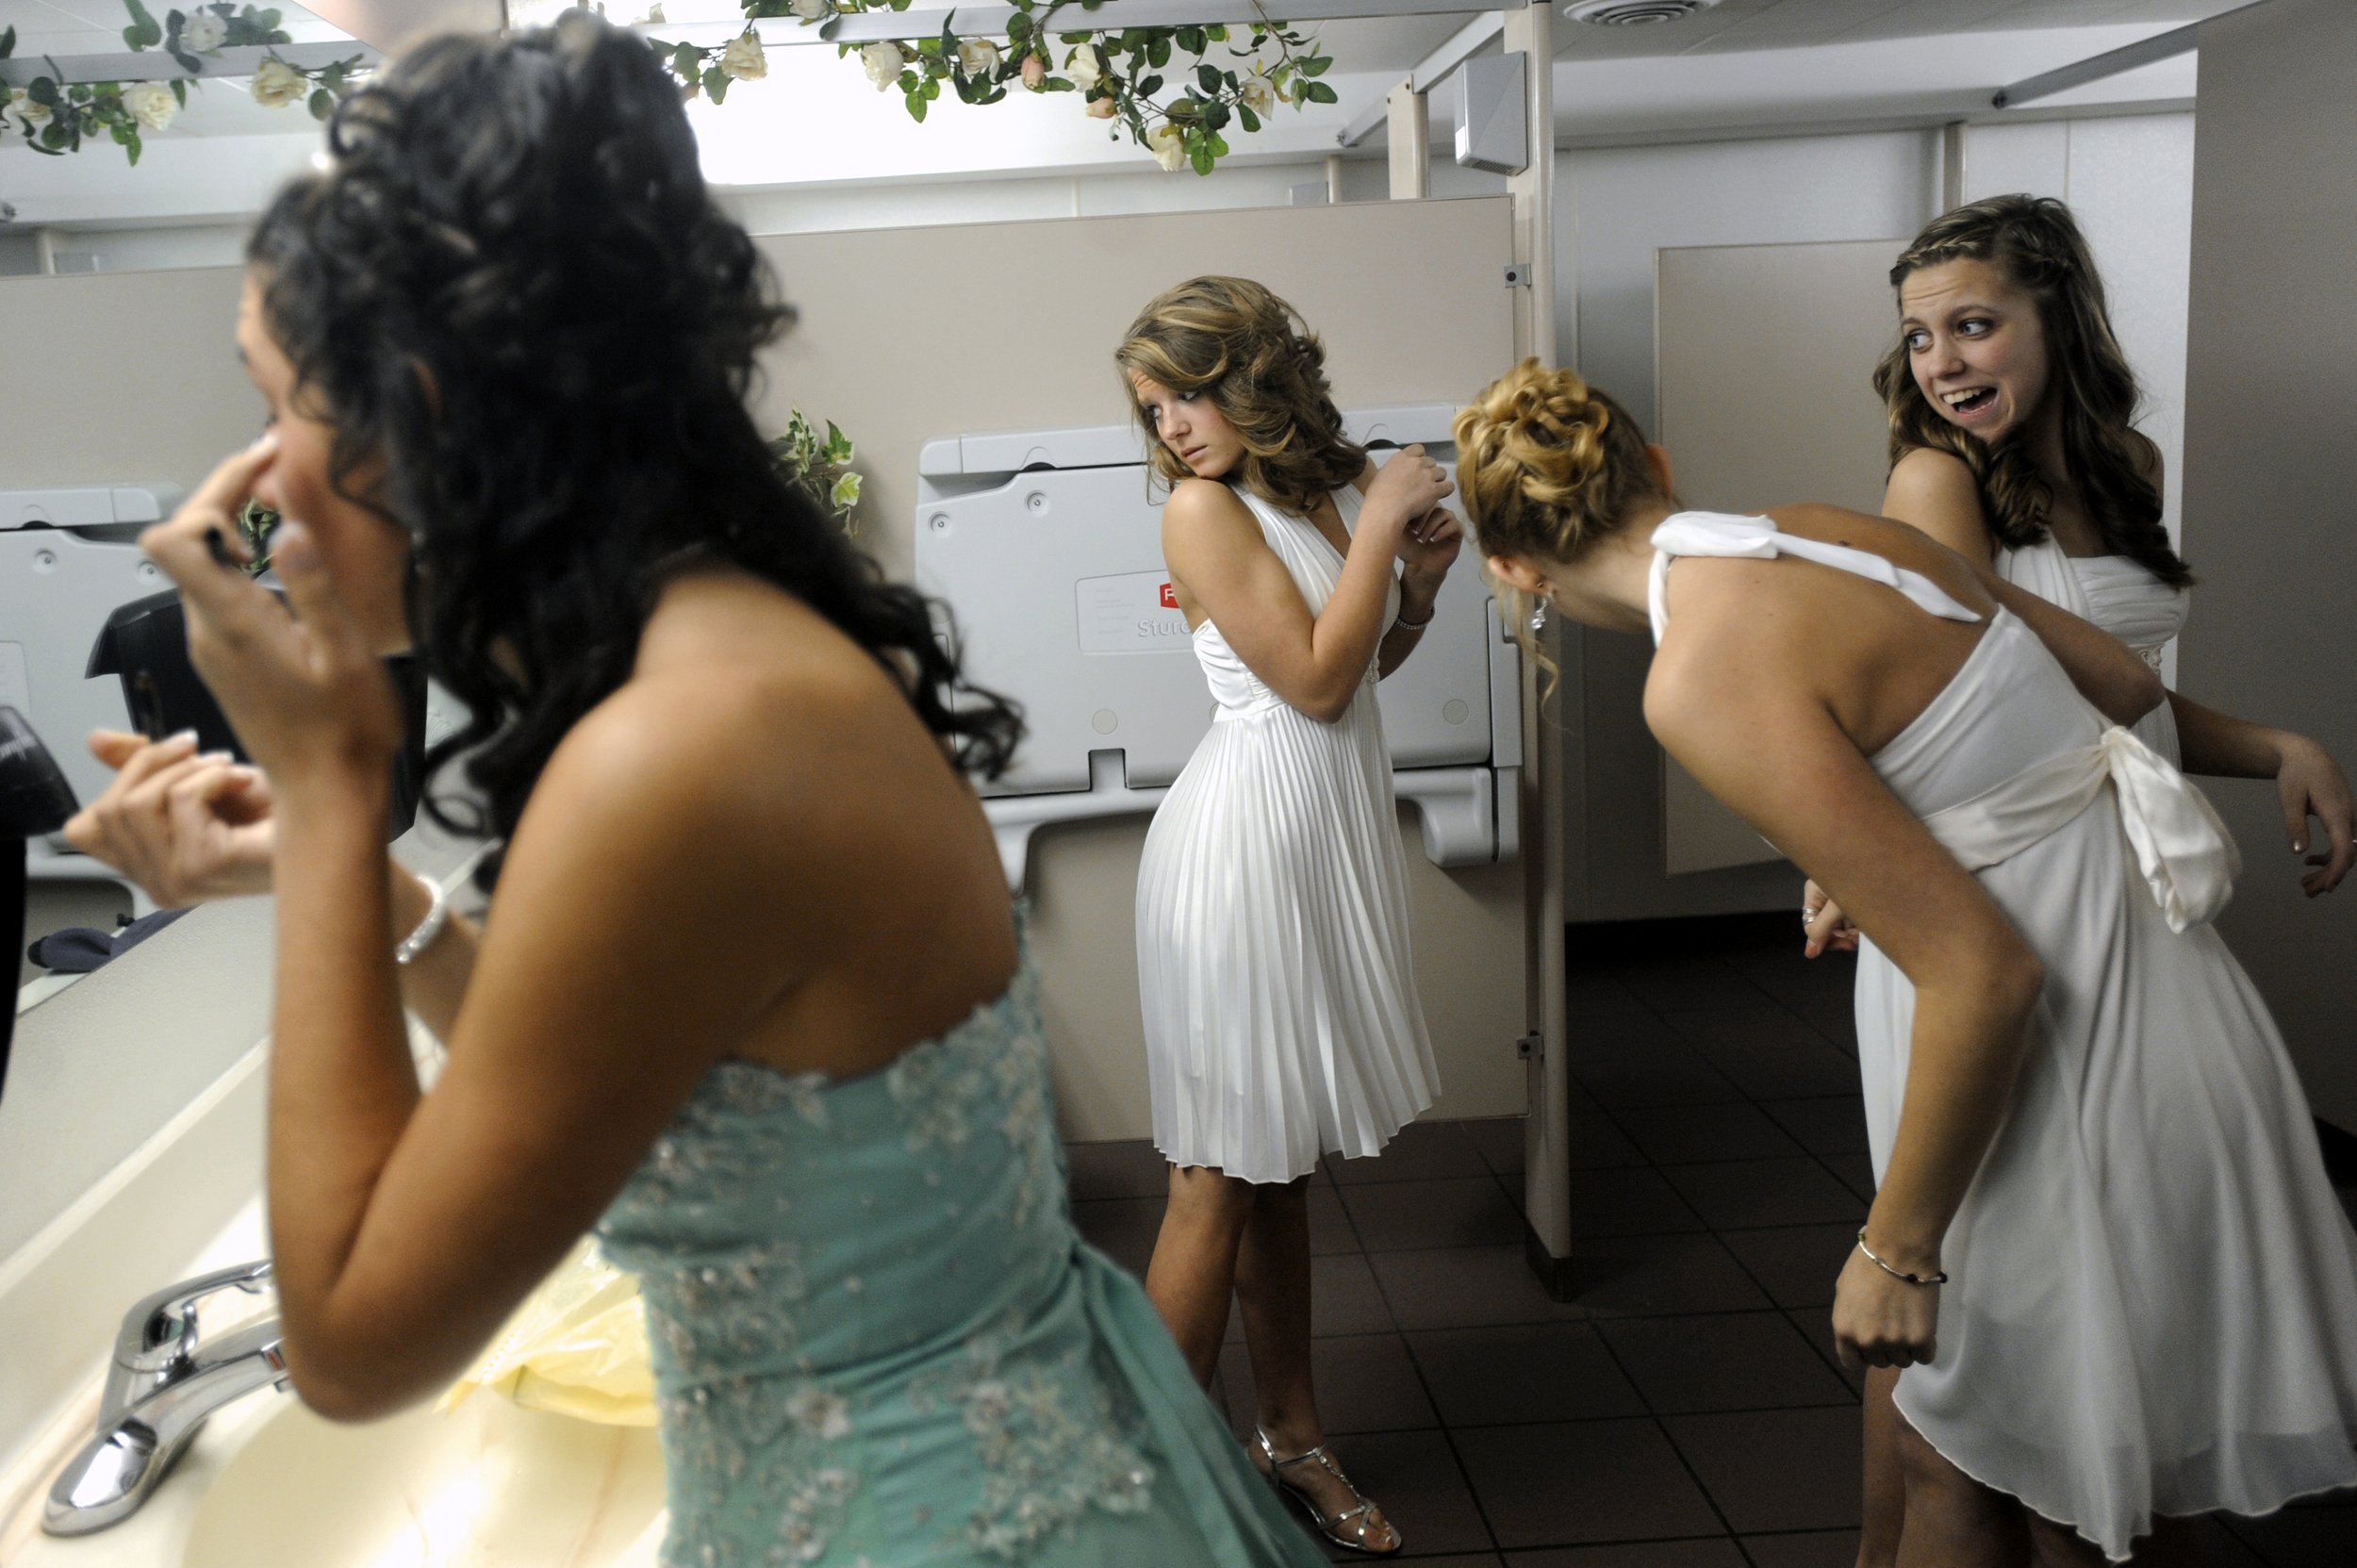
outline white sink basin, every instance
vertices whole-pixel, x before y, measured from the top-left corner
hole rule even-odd
[[[288,1399],[221,1466],[194,1510],[181,1568],[255,1568],[256,1564],[343,1568],[653,1568],[664,1525],[664,1466],[652,1429],[604,1426],[516,1407],[503,1398],[479,1394],[445,1416],[424,1406],[371,1426],[337,1426]]]

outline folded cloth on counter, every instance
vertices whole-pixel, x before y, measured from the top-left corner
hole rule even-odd
[[[641,1304],[635,1279],[609,1263],[586,1236],[518,1309],[483,1355],[440,1399],[436,1410],[448,1412],[479,1388],[492,1391],[521,1406],[602,1424],[642,1427],[656,1426],[653,1381]]]
[[[91,972],[122,955],[189,912],[185,909],[160,911],[129,922],[112,934],[91,928],[65,928],[30,943],[25,955],[35,964],[57,974],[78,974]]]

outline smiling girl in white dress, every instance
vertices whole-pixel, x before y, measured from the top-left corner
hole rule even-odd
[[[2138,388],[2110,325],[2102,278],[2069,208],[2060,201],[2014,193],[1956,207],[1926,226],[1891,268],[1900,333],[1873,376],[1889,421],[1891,471],[1882,512],[1920,528],[1974,563],[2102,628],[2159,668],[2163,649],[2184,626],[2193,577],[2162,526],[2161,455],[2133,424]],[[2233,718],[2174,692],[2133,726],[2139,739],[2189,772],[2275,780],[2292,851],[2307,851],[2311,816],[2322,831],[2302,884],[2312,899],[2335,887],[2357,854],[2357,816],[2342,770],[2314,739]],[[1894,1372],[1868,1376],[1864,1568],[1895,1562],[1901,1535],[1901,1486],[1890,1399]],[[1859,1031],[1883,1035],[1904,1027],[1904,981],[1869,944],[1860,957],[1856,999]],[[1821,910],[1811,938],[1830,937],[1839,913],[1824,914],[1813,890],[1805,901]]]

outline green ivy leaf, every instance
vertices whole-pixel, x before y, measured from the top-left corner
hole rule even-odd
[[[139,52],[162,41],[163,29],[140,0],[125,0],[126,7],[133,23],[123,30],[124,41],[134,52]]]
[[[1324,74],[1333,62],[1330,57],[1313,56],[1300,60],[1299,68],[1302,74],[1308,76],[1316,77]]]
[[[203,60],[173,44],[167,44],[167,51],[178,66],[191,74],[202,74],[204,71]]]
[[[56,80],[45,75],[35,77],[25,90],[30,101],[47,106],[55,109],[62,106]]]
[[[1019,10],[1008,20],[1007,37],[1011,45],[1020,46],[1032,37],[1032,23],[1029,16]]]
[[[70,131],[66,125],[58,121],[54,120],[43,127],[40,139],[41,144],[54,150],[62,150],[70,140],[78,144],[78,131]]]
[[[1310,81],[1301,84],[1307,88],[1307,95],[1310,101],[1321,104],[1330,105],[1338,102],[1338,96],[1335,90],[1324,82]]]
[[[1176,29],[1175,38],[1178,46],[1195,55],[1201,55],[1208,46],[1205,32],[1201,26],[1186,25]]]
[[[1201,88],[1208,92],[1217,92],[1222,86],[1221,74],[1218,69],[1209,64],[1199,64],[1196,71],[1196,79]]]
[[[705,94],[713,104],[717,105],[723,102],[732,79],[716,66],[705,69],[701,79]]]
[[[16,43],[16,29],[11,25],[0,30],[0,60],[12,57]]]
[[[1207,176],[1213,171],[1213,156],[1207,144],[1197,141],[1192,148],[1189,159],[1197,176]]]
[[[922,93],[910,93],[905,100],[909,113],[915,122],[922,123],[926,118],[928,107],[928,98]]]
[[[1161,90],[1163,85],[1163,78],[1159,74],[1151,74],[1136,83],[1134,91],[1138,95],[1150,97]]]
[[[1150,65],[1157,69],[1165,68],[1169,63],[1172,56],[1171,41],[1167,36],[1155,36],[1147,45],[1147,58]]]
[[[1229,108],[1224,102],[1215,101],[1206,106],[1203,114],[1203,120],[1207,129],[1215,132],[1225,126],[1229,122]]]
[[[702,64],[702,52],[687,42],[676,45],[672,57],[672,65],[675,72],[684,80],[695,80],[700,76]]]
[[[185,107],[187,103],[188,84],[186,78],[174,78],[170,85],[179,107]]]
[[[1261,122],[1259,118],[1248,106],[1239,105],[1237,108],[1238,117],[1244,130],[1248,133],[1257,133],[1261,128]]]

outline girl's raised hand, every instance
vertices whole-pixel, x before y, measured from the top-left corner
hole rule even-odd
[[[180,589],[187,617],[190,658],[253,759],[267,772],[282,796],[292,797],[316,781],[386,777],[404,733],[398,703],[381,662],[344,604],[306,530],[290,519],[273,536],[273,563],[287,594],[287,604],[239,569],[243,556],[232,520],[275,452],[274,437],[267,437],[222,464],[173,518],[141,535],[141,546]]]
[[[1428,456],[1421,444],[1404,448],[1380,466],[1361,505],[1362,527],[1368,524],[1397,530],[1401,536],[1426,518],[1456,488],[1439,464]]]

